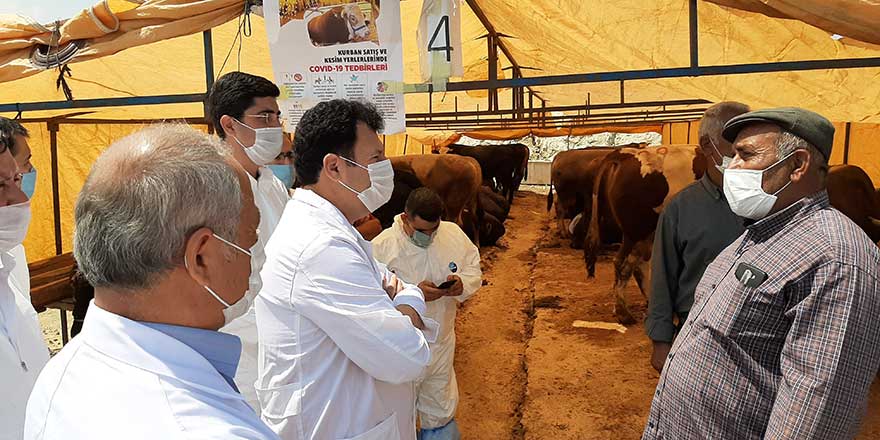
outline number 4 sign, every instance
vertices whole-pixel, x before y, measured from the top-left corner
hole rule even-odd
[[[451,76],[459,77],[463,75],[461,45],[460,0],[424,0],[417,36],[419,47],[421,76],[424,82],[444,83]]]

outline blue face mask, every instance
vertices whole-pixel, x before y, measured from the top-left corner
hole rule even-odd
[[[32,198],[35,190],[36,180],[36,169],[32,167],[32,171],[22,174],[21,190],[27,195],[28,199]]]
[[[433,235],[427,234],[418,230],[414,230],[414,234],[410,237],[412,242],[417,246],[421,248],[428,248],[431,244],[433,240]]]
[[[292,165],[285,165],[271,164],[267,166],[278,179],[282,181],[287,189],[292,188],[293,182]]]

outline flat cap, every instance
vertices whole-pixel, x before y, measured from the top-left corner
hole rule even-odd
[[[752,123],[771,123],[802,138],[817,148],[823,155],[827,162],[831,154],[835,129],[832,123],[824,117],[814,112],[805,109],[792,107],[765,109],[748,112],[735,117],[728,121],[723,128],[722,135],[728,142],[733,142],[741,130]]]

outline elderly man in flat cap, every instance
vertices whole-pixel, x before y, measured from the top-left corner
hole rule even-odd
[[[729,120],[722,135],[733,143],[737,154],[724,175],[724,192],[733,212],[745,219],[746,231],[709,265],[696,290],[694,306],[668,357],[655,394],[643,439],[847,439],[856,436],[870,386],[880,364],[880,252],[859,227],[830,206],[825,184],[834,131],[832,124],[822,116],[803,109],[783,108],[749,112]]]

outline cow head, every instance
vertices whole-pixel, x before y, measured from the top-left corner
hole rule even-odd
[[[368,39],[370,31],[369,26],[370,22],[366,18],[361,8],[356,4],[349,4],[344,7],[342,15],[348,27],[350,41],[362,41]]]

